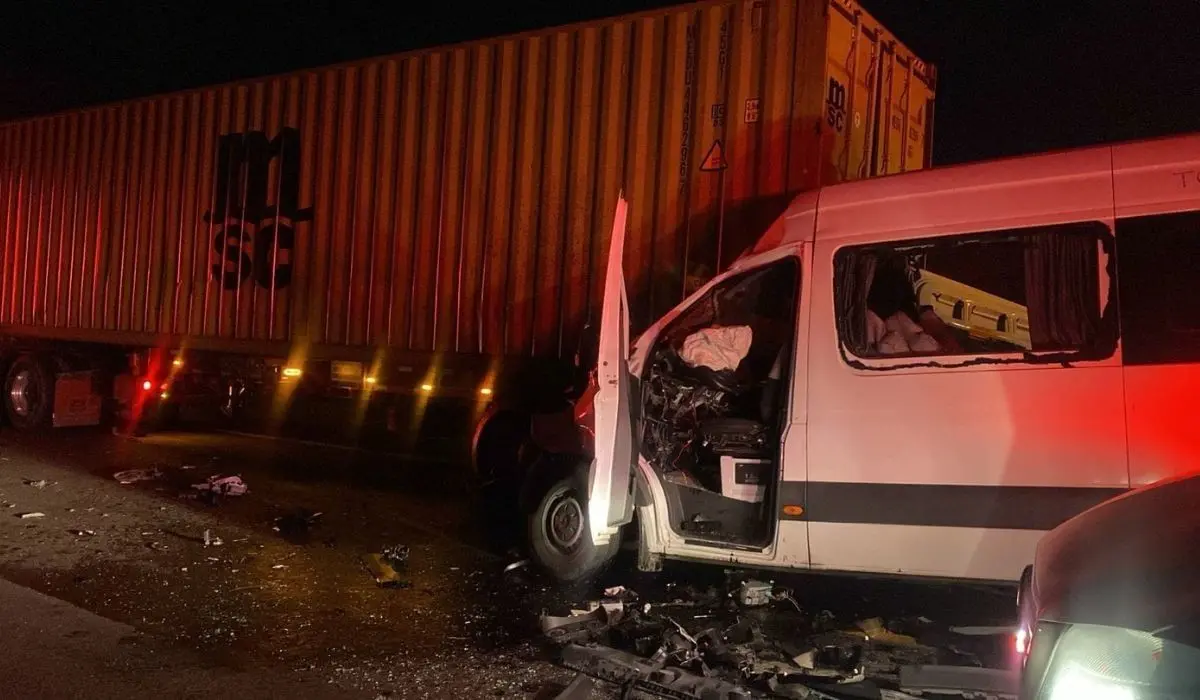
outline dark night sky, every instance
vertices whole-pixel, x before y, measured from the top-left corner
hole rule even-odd
[[[1200,2],[1193,0],[1152,1],[1034,2],[991,0],[860,0],[921,57],[939,66],[940,79],[935,132],[935,163],[947,163],[1200,129]],[[515,0],[483,6],[461,2],[421,3],[410,1],[313,3],[246,0],[238,5],[189,1],[68,3],[57,0],[6,3],[0,13],[0,119],[342,61],[676,3],[662,0],[614,0],[601,4]]]

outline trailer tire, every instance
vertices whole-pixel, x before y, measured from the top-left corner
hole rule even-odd
[[[33,431],[49,426],[52,420],[54,395],[55,373],[52,366],[45,358],[36,355],[22,354],[12,363],[5,374],[4,389],[4,403],[5,415],[12,426],[22,431]]]
[[[572,582],[591,577],[601,572],[616,555],[620,545],[620,538],[614,537],[603,547],[597,547],[592,540],[587,511],[587,468],[574,468],[564,475],[543,479],[546,486],[528,517],[528,533],[531,557],[535,563],[557,580],[565,582]]]

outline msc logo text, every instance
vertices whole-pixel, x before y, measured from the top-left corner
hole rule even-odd
[[[292,256],[298,224],[312,221],[312,209],[299,207],[300,145],[299,130],[284,127],[274,139],[259,131],[224,134],[218,140],[216,181],[211,209],[203,215],[203,220],[213,226],[212,249],[216,255],[210,269],[211,278],[228,290],[234,290],[251,279],[262,288],[275,289],[289,287],[292,277]]]

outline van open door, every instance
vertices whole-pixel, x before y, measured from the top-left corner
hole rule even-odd
[[[598,547],[607,544],[632,517],[632,468],[637,455],[634,431],[630,376],[628,366],[630,344],[629,335],[629,310],[623,267],[623,256],[628,205],[622,194],[618,199],[613,224],[603,294],[597,363],[597,391],[594,398],[594,457],[589,471],[588,514],[593,543]]]

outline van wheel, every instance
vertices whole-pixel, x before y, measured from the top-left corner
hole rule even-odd
[[[575,469],[569,474],[550,483],[528,517],[530,547],[533,560],[553,577],[564,582],[577,581],[599,573],[615,557],[620,545],[619,537],[614,537],[603,547],[596,547],[592,541],[587,510],[587,497],[588,489],[586,469]]]
[[[32,431],[48,426],[52,418],[55,374],[49,363],[42,358],[32,355],[22,355],[13,362],[5,376],[4,389],[4,402],[5,412],[11,425],[22,431]]]

